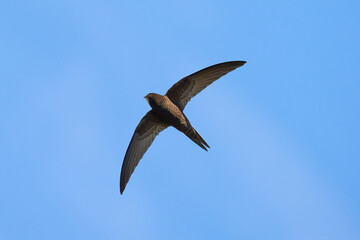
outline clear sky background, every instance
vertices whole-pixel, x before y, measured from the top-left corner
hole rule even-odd
[[[0,239],[279,239],[360,239],[360,76],[359,72],[360,14],[359,1],[193,1],[0,1],[0,18]],[[119,194],[119,174],[124,155],[134,130],[141,118],[150,108],[143,97],[150,92],[163,93],[179,79],[205,67],[229,60],[247,60],[247,64],[217,81],[189,103],[185,112],[195,128],[212,147],[207,153],[172,127],[159,135],[136,169],[123,195]]]

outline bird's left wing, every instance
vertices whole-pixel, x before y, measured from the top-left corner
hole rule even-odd
[[[163,130],[169,127],[155,115],[151,109],[142,119],[138,125],[134,133],[125,155],[121,171],[120,182],[120,190],[121,194],[122,194],[135,168],[138,164],[140,160],[143,156],[154,140],[157,135]]]
[[[190,75],[182,79],[175,84],[168,90],[166,94],[174,104],[178,106],[180,110],[184,110],[185,106],[191,99],[208,86],[216,80],[246,63],[246,61],[231,61],[214,65],[201,70]]]

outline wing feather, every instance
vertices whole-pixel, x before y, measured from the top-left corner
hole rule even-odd
[[[138,125],[134,133],[127,150],[124,159],[121,171],[120,182],[120,190],[121,194],[122,194],[133,172],[141,159],[156,137],[160,132],[168,127],[168,125],[162,122],[151,110],[144,116]]]
[[[168,90],[166,94],[171,100],[175,104],[182,110],[184,109],[186,105],[191,99],[208,86],[216,80],[246,63],[245,61],[231,61],[214,65],[201,70],[190,75],[182,79],[175,84]]]

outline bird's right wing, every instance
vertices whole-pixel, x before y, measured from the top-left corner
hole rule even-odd
[[[228,73],[245,64],[245,61],[231,61],[218,64],[205,68],[186,77],[182,79],[175,84],[167,91],[166,96],[168,96],[172,102],[178,106],[180,110],[183,110],[188,102],[196,95],[212,83],[221,77]]]
[[[138,125],[134,133],[125,155],[121,171],[120,182],[120,190],[121,194],[122,194],[135,168],[144,154],[150,146],[156,137],[160,132],[169,126],[163,122],[150,110],[142,119]]]

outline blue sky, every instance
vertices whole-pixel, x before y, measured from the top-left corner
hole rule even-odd
[[[0,171],[1,194],[0,239],[269,239],[360,239],[360,183],[359,168],[360,142],[359,5],[358,1],[256,1],[0,1],[0,156],[2,164]],[[247,60],[247,64],[216,82],[190,102],[185,111],[192,124],[212,148],[207,153],[174,129],[168,129],[159,135],[136,169],[123,195],[119,194],[119,174],[125,152],[134,130],[141,118],[150,108],[143,98],[149,91],[164,94],[169,87],[181,78],[210,65],[231,60]]]

